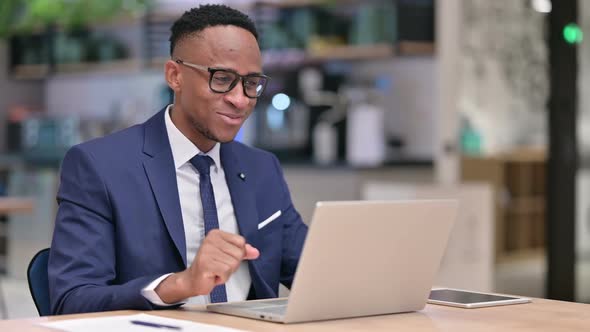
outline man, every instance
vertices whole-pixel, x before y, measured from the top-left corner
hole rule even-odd
[[[226,6],[207,5],[186,12],[172,27],[170,60],[165,64],[165,78],[175,95],[175,101],[146,122],[114,134],[73,147],[67,154],[62,164],[61,183],[57,196],[59,204],[49,262],[50,305],[54,314],[130,309],[150,309],[174,306],[186,302],[205,303],[277,297],[279,282],[290,288],[307,229],[294,208],[277,159],[272,154],[232,141],[253,109],[268,80],[261,72],[261,58],[255,26],[247,16]]]

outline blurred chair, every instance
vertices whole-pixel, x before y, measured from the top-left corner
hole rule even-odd
[[[29,264],[27,271],[27,276],[30,292],[36,307],[40,316],[46,316],[51,314],[49,295],[48,274],[48,261],[50,248],[45,248],[38,252],[32,259]]]

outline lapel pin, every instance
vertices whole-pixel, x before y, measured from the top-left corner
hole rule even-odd
[[[240,173],[237,175],[241,178],[239,179],[242,179],[244,182],[246,177],[244,173]]]

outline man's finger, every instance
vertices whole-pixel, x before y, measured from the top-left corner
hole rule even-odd
[[[221,278],[224,282],[228,280],[231,275],[234,271],[232,264],[222,260],[214,259],[208,264],[207,270],[209,274],[215,276],[215,283]]]
[[[253,260],[258,258],[260,254],[259,250],[249,244],[246,244],[245,246],[246,252],[244,258],[244,259],[249,260]]]
[[[238,247],[243,248],[246,243],[246,242],[245,238],[239,235],[230,233],[222,232],[221,234],[223,239],[228,242]]]
[[[220,239],[226,242],[228,242],[238,247],[243,248],[246,243],[245,238],[239,235],[226,232],[222,231],[218,229],[215,229],[210,232],[206,237],[213,236],[214,234],[214,238]]]
[[[240,261],[244,259],[245,253],[245,248],[244,246],[240,247],[233,244],[229,242],[221,241],[220,242],[213,245],[219,250],[225,254],[229,255],[233,257],[237,260]]]

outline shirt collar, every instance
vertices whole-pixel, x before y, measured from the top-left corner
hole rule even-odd
[[[165,123],[175,165],[175,169],[178,169],[185,164],[192,158],[199,153],[210,156],[213,160],[215,165],[214,170],[216,173],[220,164],[220,142],[216,143],[212,149],[205,153],[199,150],[174,124],[171,119],[170,113],[172,110],[172,105],[167,105],[165,117]]]

